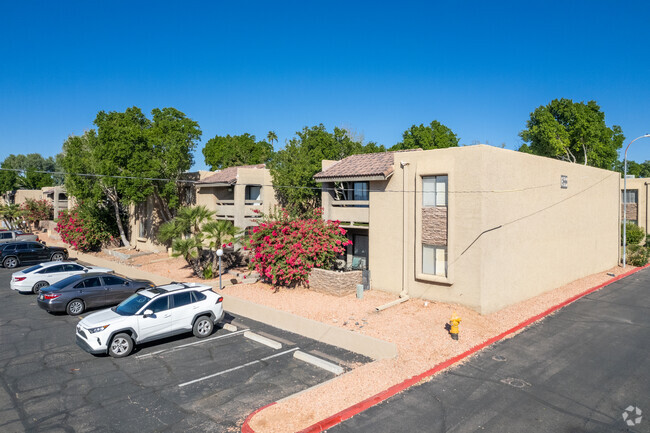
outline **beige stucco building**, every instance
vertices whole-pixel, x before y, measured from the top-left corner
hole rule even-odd
[[[370,269],[371,288],[424,299],[462,304],[485,314],[560,286],[579,278],[611,268],[619,263],[620,190],[618,173],[483,145],[424,151],[412,151],[350,156],[340,161],[323,161],[323,171],[313,178],[323,184],[324,218],[342,221],[354,243],[348,250],[347,261],[351,268]]]
[[[626,220],[632,222],[643,228],[646,233],[648,233],[649,222],[648,219],[648,204],[650,196],[649,193],[650,178],[627,178],[627,199],[625,199],[624,192],[624,180],[620,179],[621,197],[621,206],[626,205]]]
[[[196,183],[196,189],[197,205],[204,205],[209,209],[215,211],[217,219],[231,220],[237,228],[244,229],[257,225],[254,220],[259,216],[257,211],[268,213],[277,203],[273,187],[271,174],[264,164],[232,167],[202,177],[200,181]]]

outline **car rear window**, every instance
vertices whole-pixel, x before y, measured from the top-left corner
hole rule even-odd
[[[202,301],[206,299],[206,297],[205,295],[201,293],[196,291],[191,291],[193,292],[189,292],[192,294],[193,302],[195,302]]]
[[[33,272],[43,267],[39,264],[40,265],[35,265],[28,268],[22,271],[25,274]]]

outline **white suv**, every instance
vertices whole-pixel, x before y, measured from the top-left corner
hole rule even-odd
[[[114,357],[124,357],[129,355],[136,344],[167,337],[171,335],[192,331],[196,337],[203,338],[211,335],[215,324],[223,319],[224,313],[222,304],[223,298],[212,291],[211,286],[195,283],[172,283],[168,285],[154,287],[134,294],[115,307],[91,314],[79,322],[76,328],[76,342],[81,348],[93,354],[102,354],[107,353]]]

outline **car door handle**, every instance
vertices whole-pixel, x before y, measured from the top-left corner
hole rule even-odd
[[[170,314],[163,316],[163,318],[170,318],[171,316],[171,314]]]

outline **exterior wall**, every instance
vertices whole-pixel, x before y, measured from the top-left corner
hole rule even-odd
[[[235,226],[241,229],[257,225],[254,220],[257,215],[256,210],[266,213],[270,212],[277,204],[274,190],[272,186],[272,178],[269,169],[239,168],[237,182],[234,186],[213,187],[199,186],[197,190],[197,204],[204,205],[209,209],[217,212],[217,218],[231,220]],[[261,202],[245,201],[246,185],[261,185]]]
[[[615,266],[619,260],[619,222],[620,198],[618,173],[487,146],[480,145],[420,152],[395,153],[395,173],[385,182],[371,182],[369,204],[369,259],[372,288],[431,300],[462,304],[486,314],[560,286],[574,280]],[[441,216],[422,208],[422,176],[448,175],[447,240],[447,277],[422,274],[422,239],[440,236]],[[567,176],[568,188],[561,188],[561,176]]]
[[[362,271],[340,272],[315,268],[310,272],[309,284],[310,289],[315,291],[329,294],[337,296],[345,296],[356,292],[356,288],[357,284],[362,284]]]
[[[24,203],[27,199],[36,200],[40,200],[45,198],[41,190],[28,190],[20,189],[15,191],[14,202],[15,204],[20,205]],[[52,187],[48,187],[50,188],[45,189],[52,189]]]
[[[648,218],[648,205],[650,196],[649,194],[650,178],[629,178],[627,181],[627,190],[637,190],[637,204],[627,204],[627,214],[626,216],[628,220],[636,220],[638,225],[644,229],[647,234],[648,232],[649,223]],[[620,178],[620,186],[621,194],[619,197],[619,202],[621,201],[622,193],[624,189],[624,180]],[[621,206],[621,216],[623,212],[623,210]]]

